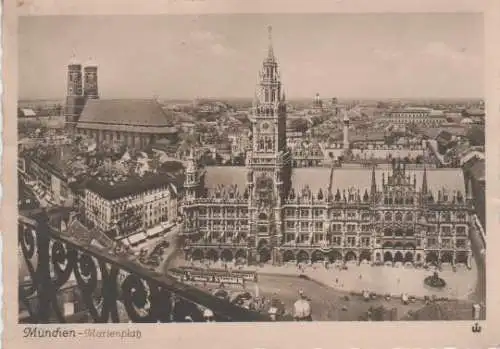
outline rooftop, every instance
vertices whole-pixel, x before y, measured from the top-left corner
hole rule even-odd
[[[429,113],[433,110],[429,108],[419,107],[404,107],[406,108],[401,108],[390,110],[391,113],[396,113],[396,112],[400,113],[409,112],[407,113],[414,112],[427,112]]]
[[[485,111],[484,109],[474,108],[470,108],[472,109],[467,109],[465,112],[466,115],[473,116],[483,116],[485,115]]]
[[[91,124],[97,124],[120,125],[150,127],[169,127],[172,125],[173,117],[165,112],[157,101],[144,99],[112,99],[108,100],[98,99],[92,99],[87,101],[80,118],[78,125],[80,128],[84,123],[86,128]]]
[[[294,168],[292,174],[292,185],[295,190],[300,190],[308,186],[315,194],[319,189],[326,190],[331,185],[332,191],[354,188],[359,189],[362,194],[366,190],[370,192],[372,168],[341,168],[337,169],[321,168]],[[436,192],[445,188],[450,191],[457,190],[465,194],[465,183],[462,170],[458,168],[448,169],[433,169],[427,169],[427,174],[428,188],[433,191]],[[386,177],[393,170],[386,168],[376,168],[375,173],[376,183],[379,191],[382,185],[382,179],[384,173]],[[417,183],[417,188],[421,187],[424,169],[407,169],[405,174],[410,175],[412,181],[415,174]]]
[[[93,178],[88,181],[86,187],[87,189],[96,193],[105,199],[109,200],[113,200],[141,193],[148,190],[159,188],[165,186],[172,185],[172,178],[162,173],[146,173],[142,176],[130,176],[122,177],[120,181],[117,177],[105,176]]]
[[[67,173],[69,163],[73,160],[75,160],[76,155],[73,149],[72,145],[61,145],[57,147],[45,148],[39,148],[28,151],[26,154],[30,160],[34,161],[40,165],[51,170],[55,174],[61,176],[66,176],[66,171]]]
[[[359,188],[360,192],[370,191],[372,169],[368,167],[366,168],[346,168],[332,169],[324,167],[311,167],[309,168],[294,168],[292,171],[292,186],[296,191],[301,190],[307,186],[316,194],[321,188],[324,191],[328,189],[330,185],[333,192],[351,188]],[[210,188],[215,188],[219,186],[237,185],[240,191],[246,187],[246,179],[247,169],[243,167],[220,166],[222,167],[206,167],[205,187]],[[451,191],[456,190],[465,193],[465,183],[462,170],[459,168],[446,169],[438,168],[440,169],[429,168],[427,171],[428,188],[432,191],[437,192],[444,189]],[[407,169],[405,174],[410,175],[412,182],[414,174],[416,176],[417,188],[421,188],[424,169]],[[382,179],[384,173],[386,177],[392,170],[388,168],[377,168],[375,172],[376,181],[379,191],[382,185]]]
[[[247,174],[247,170],[245,167],[227,166],[210,166],[205,168],[205,187],[208,189],[214,189],[221,185],[225,186],[232,185],[237,185],[240,191],[244,190],[246,188]]]
[[[36,112],[32,109],[28,108],[18,108],[18,117],[35,117],[37,116]]]
[[[362,132],[350,133],[348,134],[348,138],[350,142],[368,142],[373,141],[371,142],[380,141],[385,141],[386,137],[386,136],[385,132],[375,131],[368,131],[366,132]]]

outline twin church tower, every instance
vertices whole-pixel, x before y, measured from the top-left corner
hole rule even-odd
[[[90,63],[83,66],[79,63],[74,61],[68,64],[66,102],[65,113],[67,122],[77,122],[80,115],[88,99],[99,99],[98,86],[98,68],[96,64]]]

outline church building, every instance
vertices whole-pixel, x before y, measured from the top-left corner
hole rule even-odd
[[[144,148],[160,139],[170,137],[178,132],[177,128],[173,126],[172,119],[157,101],[152,99],[103,99],[99,98],[98,79],[98,67],[94,64],[84,65],[82,74],[82,65],[74,60],[68,66],[68,77],[65,113],[67,123],[75,127],[77,133],[94,138],[98,145],[104,143],[121,143],[137,149]]]

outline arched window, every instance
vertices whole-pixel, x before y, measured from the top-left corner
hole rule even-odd
[[[259,142],[259,146],[258,150],[264,150],[265,144],[263,139],[260,139]]]
[[[411,213],[407,213],[405,219],[405,220],[409,222],[413,221],[413,214]]]
[[[392,213],[388,212],[386,212],[384,216],[384,219],[387,221],[391,221],[392,219]]]
[[[398,221],[402,221],[403,216],[401,212],[397,212],[395,215],[395,220]]]

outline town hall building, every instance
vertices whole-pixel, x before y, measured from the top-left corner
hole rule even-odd
[[[193,153],[189,158],[184,188],[185,196],[183,204],[185,253],[188,259],[237,260],[246,263],[268,263],[280,264],[291,261],[352,261],[384,264],[396,262],[418,264],[462,263],[470,266],[472,256],[468,232],[472,227],[473,206],[471,193],[460,169],[434,169],[418,168],[396,161],[389,165],[353,168],[330,168],[320,167],[292,168],[292,156],[286,141],[286,123],[287,113],[284,93],[269,29],[269,46],[267,56],[263,62],[252,111],[252,148],[247,155],[247,167],[201,167]]]

